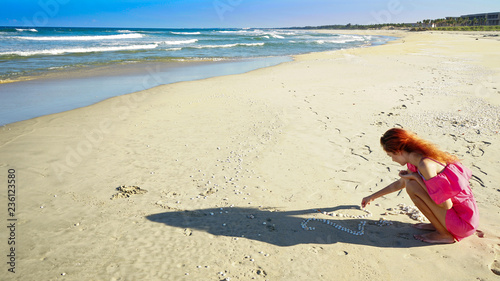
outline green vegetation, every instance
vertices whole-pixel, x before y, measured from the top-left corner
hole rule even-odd
[[[292,27],[289,29],[343,29],[352,30],[352,29],[356,30],[379,29],[408,29],[415,25],[411,24],[405,23],[395,23],[381,24],[361,25],[355,24],[353,25],[349,23],[350,24],[344,25],[332,25],[316,26],[296,27]]]
[[[388,24],[380,24],[364,25],[360,25],[356,24],[352,25],[350,23],[346,25],[330,25],[311,27],[313,26],[299,27],[295,27],[291,29],[359,29],[363,30],[368,29],[374,29],[393,28],[408,28],[412,27],[412,24],[408,24],[402,23],[396,24],[392,23]]]
[[[487,19],[485,18],[480,19],[476,18],[472,20],[467,17],[446,17],[448,18],[434,19],[426,19],[422,21],[416,23],[421,27],[468,27],[485,26]]]
[[[338,25],[311,26],[301,27],[293,27],[290,29],[334,29],[357,30],[380,29],[404,29],[412,31],[424,31],[428,30],[449,31],[500,31],[500,25],[486,25],[486,18],[482,19],[475,18],[471,20],[469,17],[446,17],[448,18],[436,19],[427,19],[414,23],[392,23],[382,24],[360,25],[356,24]]]
[[[493,26],[489,25],[491,26],[456,26],[436,27],[432,28],[428,27],[415,27],[410,29],[410,31],[425,31],[429,30],[440,31],[500,31],[500,25]]]
[[[500,25],[491,25],[487,26],[481,25],[483,26],[459,26],[441,27],[437,27],[431,30],[450,31],[500,31]]]
[[[412,31],[424,31],[428,30],[445,31],[500,31],[500,25],[485,25],[463,26],[437,26],[433,27],[422,24],[386,24],[364,25],[353,25],[350,24],[346,25],[334,25],[316,26],[296,27],[292,27],[289,29],[331,29],[358,30],[381,29],[404,29]]]

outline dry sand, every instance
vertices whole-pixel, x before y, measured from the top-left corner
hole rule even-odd
[[[7,125],[0,129],[1,220],[5,225],[1,233],[2,280],[498,280],[500,253],[500,135],[500,42],[497,37],[484,37],[482,33],[410,33],[386,31],[402,38],[387,45],[297,56],[295,61],[243,74],[161,86],[141,92],[113,98],[88,107]],[[374,217],[360,219],[348,216],[366,214],[358,209],[362,198],[395,180],[400,166],[391,162],[379,146],[379,136],[388,129],[396,126],[408,128],[460,157],[474,174],[471,184],[481,213],[480,228],[486,234],[483,239],[475,235],[453,245],[430,245],[413,239],[413,234],[422,232],[410,226],[416,222],[406,215],[382,215],[390,208],[412,203],[404,191],[381,198],[368,207]],[[15,273],[8,272],[7,189],[8,169],[15,169],[16,183]],[[301,221],[313,217],[325,219],[355,230],[362,219],[367,220],[363,235],[353,235],[318,222],[308,222],[315,231],[303,231]],[[338,212],[346,217],[327,217],[317,210]],[[381,226],[374,224],[383,216],[393,225]]]

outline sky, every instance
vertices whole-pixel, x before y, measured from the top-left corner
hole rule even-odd
[[[119,27],[142,28],[221,28],[317,26],[335,24],[349,24],[410,23],[425,19],[434,19],[467,14],[491,12],[500,12],[500,0],[303,0],[121,0],[2,0],[2,7],[0,11],[0,26],[65,27]]]

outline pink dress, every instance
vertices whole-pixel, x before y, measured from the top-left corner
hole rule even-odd
[[[469,184],[469,180],[472,175],[471,171],[459,162],[455,162],[445,166],[444,170],[431,179],[427,180],[421,176],[426,186],[428,192],[433,201],[437,204],[441,204],[450,198],[454,206],[446,212],[446,229],[459,241],[475,233],[479,223],[479,212]],[[410,171],[414,172],[418,172],[418,168],[408,162],[407,166]],[[442,165],[444,165],[432,159],[430,159]]]

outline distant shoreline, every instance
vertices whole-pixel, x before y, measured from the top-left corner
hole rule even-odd
[[[349,48],[365,44],[369,41],[384,40],[377,38],[326,36],[316,36],[314,32],[303,30],[220,28],[216,29],[155,29],[125,28],[55,28],[49,27],[27,28],[0,27],[0,83],[5,83],[29,80],[42,74],[90,69],[111,65],[123,65],[139,63],[165,63],[219,61],[227,61],[243,58],[255,58],[273,56],[284,56],[335,49]]]
[[[74,109],[90,105],[112,97],[128,94],[152,88],[157,86],[179,82],[197,80],[220,76],[239,74],[293,60],[296,55],[291,54],[283,56],[225,58],[220,60],[204,59],[181,61],[170,60],[142,61],[130,63],[111,63],[104,65],[77,67],[71,67],[53,70],[29,76],[24,76],[0,84],[0,97],[4,105],[0,105],[0,126],[45,115]],[[384,37],[399,37],[389,34],[387,35],[378,34],[384,39],[383,44],[390,42],[391,38]],[[370,44],[361,45],[360,47],[377,45],[377,40],[370,40]],[[374,34],[356,34],[352,33],[349,35],[362,35],[369,39]],[[340,38],[349,33],[335,32],[333,34],[341,34]],[[19,104],[15,108],[6,106],[8,104]],[[32,104],[31,100],[37,100],[37,104]],[[313,51],[304,54],[317,53]]]

